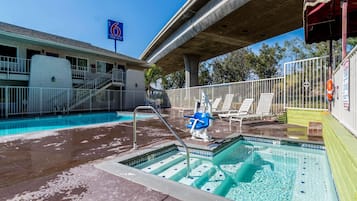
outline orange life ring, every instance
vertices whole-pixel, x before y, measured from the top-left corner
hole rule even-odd
[[[332,79],[329,79],[326,84],[327,93],[327,97],[328,101],[332,101],[333,99],[333,92],[334,88]]]

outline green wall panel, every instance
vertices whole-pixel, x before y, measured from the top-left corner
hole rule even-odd
[[[319,122],[323,122],[323,137],[332,172],[336,187],[341,201],[357,201],[357,138],[345,128],[333,117],[329,113],[317,111],[297,110],[287,110],[288,124],[294,124],[307,127],[310,121]]]
[[[357,201],[357,141],[356,137],[345,128],[335,119],[330,115],[322,115],[323,123],[323,135],[326,148],[332,172],[334,179],[339,195],[341,201]]]

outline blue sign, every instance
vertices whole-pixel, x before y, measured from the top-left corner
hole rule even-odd
[[[112,39],[116,40],[123,41],[123,23],[117,22],[112,20],[108,20],[108,39]]]

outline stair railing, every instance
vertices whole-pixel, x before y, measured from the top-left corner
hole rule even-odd
[[[138,110],[140,110],[151,109],[158,117],[170,131],[186,150],[187,170],[187,175],[185,176],[189,177],[190,171],[190,158],[189,151],[187,146],[183,141],[172,128],[168,123],[162,116],[154,107],[150,106],[139,106],[135,108],[133,115],[133,149],[135,150],[137,147],[136,127],[136,114]]]

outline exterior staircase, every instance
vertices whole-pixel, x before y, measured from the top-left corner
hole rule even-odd
[[[118,85],[123,85],[124,80],[123,76],[123,72],[119,70],[114,69],[108,73],[96,73],[99,75],[94,79],[86,80],[83,84],[76,88],[74,92],[68,108],[68,110],[71,110],[78,106],[99,93],[113,85],[113,84]]]
[[[94,96],[113,85],[118,86],[123,86],[124,80],[124,76],[123,72],[119,70],[113,69],[113,71],[106,73],[94,73],[87,77],[93,77],[93,79],[87,78],[84,83],[77,87],[69,90],[64,90],[51,98],[48,102],[58,102],[55,107],[55,111],[59,112],[63,112],[70,111],[74,109],[80,105],[84,103]]]

